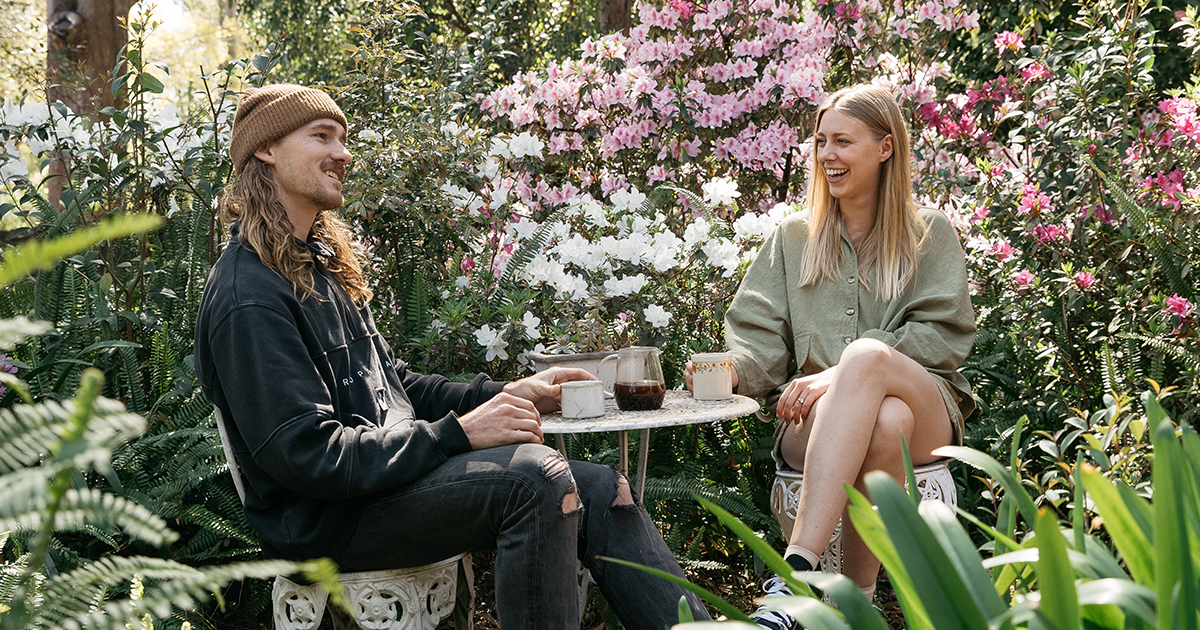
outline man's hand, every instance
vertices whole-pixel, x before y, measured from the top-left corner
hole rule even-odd
[[[473,450],[477,450],[520,443],[542,444],[544,439],[540,424],[540,414],[532,402],[523,398],[502,392],[458,419],[469,440]]]
[[[507,383],[503,391],[533,403],[538,411],[545,413],[558,411],[560,407],[561,383],[582,380],[599,380],[595,376],[582,369],[553,367],[523,379]]]

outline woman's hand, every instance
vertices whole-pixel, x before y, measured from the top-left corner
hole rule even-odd
[[[838,365],[816,374],[801,377],[792,381],[778,400],[776,414],[783,422],[794,422],[799,425],[806,420],[815,403],[828,389],[835,375]]]
[[[695,367],[692,361],[689,360],[686,364],[684,372],[686,387],[689,393],[693,393],[693,378]],[[731,387],[736,391],[739,381],[736,368],[731,362],[730,366],[731,372]]]

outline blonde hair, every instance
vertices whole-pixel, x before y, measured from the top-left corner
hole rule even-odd
[[[316,291],[312,272],[313,254],[309,249],[296,243],[294,228],[277,196],[272,169],[257,157],[251,156],[240,175],[225,188],[219,200],[219,211],[223,222],[227,224],[238,223],[240,243],[256,253],[265,266],[273,270],[291,284],[296,295],[302,301],[310,297],[320,298]],[[350,227],[332,209],[317,213],[311,232],[312,236],[332,249],[334,255],[322,261],[324,265],[356,304],[363,307],[373,295],[365,283],[360,261],[354,252],[350,239]]]
[[[892,155],[881,164],[877,209],[874,225],[860,244],[857,252],[860,281],[867,281],[866,271],[874,269],[875,293],[881,300],[890,301],[898,297],[915,274],[918,247],[925,234],[925,227],[919,219],[913,196],[908,134],[903,116],[891,92],[877,86],[859,85],[840,90],[826,98],[818,110],[814,127],[812,161],[807,197],[809,234],[800,284],[804,286],[834,278],[842,264],[841,237],[843,222],[838,199],[832,197],[816,145],[816,132],[826,112],[834,110],[862,121],[878,141],[891,134],[893,143]]]

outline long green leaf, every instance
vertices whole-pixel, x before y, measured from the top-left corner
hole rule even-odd
[[[799,573],[799,578],[820,590],[836,604],[838,609],[845,617],[851,628],[855,630],[888,630],[888,626],[878,611],[867,598],[860,587],[843,575],[824,573]]]
[[[805,630],[852,630],[852,626],[847,623],[837,612],[819,600],[805,597],[785,597],[783,598],[772,598],[771,604],[776,608],[784,612],[800,623]]]
[[[1184,509],[1182,479],[1184,468],[1181,446],[1176,438],[1174,424],[1162,413],[1156,413],[1157,400],[1152,395],[1147,406],[1148,418],[1153,422],[1157,416],[1163,419],[1157,422],[1153,441],[1155,456],[1153,464],[1153,481],[1155,489],[1155,546],[1154,555],[1156,583],[1158,627],[1185,630],[1195,630],[1197,622],[1195,582]]]
[[[1084,483],[1098,513],[1103,520],[1105,529],[1123,558],[1134,580],[1142,584],[1153,585],[1155,580],[1154,554],[1150,538],[1134,518],[1132,508],[1111,481],[1093,468],[1083,472]],[[1133,496],[1132,501],[1145,501],[1141,497]]]
[[[1036,526],[1037,535],[1035,539],[1039,554],[1036,569],[1038,577],[1038,587],[1041,594],[1041,609],[1059,630],[1075,630],[1081,625],[1077,591],[1075,587],[1075,574],[1068,558],[1066,541],[1060,529],[1057,517],[1051,510],[1043,509],[1040,514]]]
[[[731,619],[743,621],[752,621],[749,617],[727,602],[720,597],[707,590],[684,579],[659,569],[624,560],[600,556],[601,560],[637,569],[654,575],[677,585],[693,593],[716,608]]]
[[[131,234],[142,233],[152,230],[160,224],[162,218],[155,215],[126,215],[106,220],[95,226],[72,233],[45,243],[31,240],[23,242],[17,247],[6,247],[0,255],[4,262],[0,267],[0,287],[4,287],[37,270],[50,267],[59,259],[83,250],[98,242]]]
[[[877,471],[868,474],[865,479],[868,490],[875,501],[884,524],[911,578],[935,628],[943,629],[986,630],[988,626],[986,618],[977,606],[961,576],[950,568],[954,565],[904,492],[888,474]]]
[[[1083,606],[1116,604],[1127,616],[1135,616],[1148,626],[1152,626],[1157,622],[1154,608],[1155,594],[1153,590],[1143,585],[1126,580],[1109,578],[1084,582],[1079,585],[1078,590],[1079,603]]]
[[[764,541],[751,529],[730,513],[713,502],[695,494],[693,498],[715,515],[721,523],[732,530],[734,534],[767,564],[769,568],[782,578],[794,592],[808,596],[815,597],[808,585],[792,577],[793,569],[783,558],[780,554]]]
[[[1009,496],[1013,498],[1022,517],[1031,528],[1037,522],[1037,510],[1032,500],[1015,475],[994,459],[985,454],[970,448],[951,446],[947,446],[934,450],[933,454],[944,457],[954,457],[982,470],[1002,485]]]
[[[990,577],[983,568],[979,554],[967,533],[955,517],[955,512],[943,503],[930,501],[920,505],[919,512],[929,526],[931,531],[943,549],[948,553],[956,571],[963,579],[976,605],[986,618],[990,619],[1003,613],[1006,607],[996,592]]]
[[[850,499],[849,513],[853,525],[861,538],[887,571],[910,628],[917,630],[927,630],[934,627],[914,584],[892,541],[882,520],[869,501],[862,493],[847,485],[847,492]]]

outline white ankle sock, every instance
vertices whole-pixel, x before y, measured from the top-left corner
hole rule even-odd
[[[800,556],[812,566],[814,570],[820,570],[819,559],[818,555],[798,545],[789,545],[785,550],[784,557],[795,554]]]

